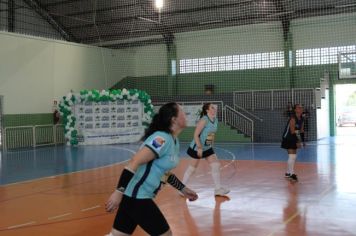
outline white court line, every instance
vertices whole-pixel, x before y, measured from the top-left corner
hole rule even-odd
[[[32,221],[22,224],[11,226],[7,227],[7,229],[13,229],[22,227],[34,224],[37,222],[35,221]]]
[[[214,149],[220,149],[228,153],[228,154],[232,156],[232,161],[237,161],[235,154],[228,150],[224,148],[214,147]]]
[[[64,217],[73,214],[70,212],[68,213],[67,213],[60,215],[49,217],[48,216],[48,220],[52,220]]]
[[[92,207],[81,209],[82,213],[83,212],[95,209],[102,207],[99,205],[97,205]]]
[[[225,148],[214,147],[214,149],[220,149],[226,152],[230,155],[232,156],[232,158],[229,164],[222,166],[220,169],[226,168],[231,165],[235,162],[237,162],[236,157],[233,153],[228,150],[224,149]],[[194,177],[199,178],[205,176],[207,174],[211,174],[211,171],[208,172],[203,174],[197,175]],[[219,156],[218,158],[219,162],[221,160],[227,160],[225,159],[219,159]]]
[[[125,150],[132,153],[133,154],[134,154],[138,151],[135,150],[129,149],[128,148],[116,147],[113,146],[112,148],[115,149],[120,149]]]

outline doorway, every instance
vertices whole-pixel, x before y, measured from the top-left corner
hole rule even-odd
[[[336,104],[335,110],[336,132],[336,136],[356,136],[356,84],[340,84],[335,86],[335,106]]]

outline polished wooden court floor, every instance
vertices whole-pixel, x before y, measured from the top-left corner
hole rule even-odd
[[[227,197],[214,197],[210,167],[203,161],[188,185],[199,193],[199,200],[192,202],[187,201],[168,185],[158,194],[156,201],[166,217],[175,236],[218,236],[222,235],[227,236],[345,236],[356,235],[356,185],[355,181],[356,157],[355,153],[356,137],[337,137],[310,143],[299,152],[296,167],[300,182],[292,183],[284,178],[287,156],[284,150],[280,149],[278,144],[216,144],[216,150],[221,162],[222,183],[232,190]],[[127,160],[137,148],[137,145],[109,145],[111,146],[69,147],[47,147],[42,149],[1,152],[0,181],[0,236],[29,235],[73,236],[78,235],[104,235],[110,231],[114,215],[104,212],[104,204],[114,188],[119,175]],[[184,152],[187,144],[182,144],[182,159],[180,165],[173,171],[181,178],[189,161]],[[147,235],[141,229],[137,228],[134,235]]]

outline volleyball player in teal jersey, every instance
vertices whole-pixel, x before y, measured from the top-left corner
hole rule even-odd
[[[229,193],[230,190],[226,188],[221,186],[220,179],[220,163],[213,149],[215,134],[217,131],[218,121],[216,116],[217,112],[217,106],[211,103],[207,103],[203,105],[199,120],[196,126],[193,139],[186,153],[192,158],[190,164],[185,172],[183,179],[183,184],[186,184],[191,176],[195,171],[201,159],[206,159],[209,163],[211,167],[213,180],[215,185],[215,190],[214,192],[216,196],[224,196]]]
[[[179,162],[179,142],[177,137],[186,125],[186,119],[185,114],[181,107],[175,103],[169,103],[162,106],[159,111],[154,117],[143,138],[144,142],[140,149],[131,159],[121,174],[117,187],[108,200],[106,204],[106,210],[110,212],[114,210],[118,209],[110,236],[127,235],[131,235],[138,225],[150,235],[172,235],[169,225],[162,213],[154,202],[153,199],[161,188],[161,185],[167,182],[177,189],[190,200],[196,200],[198,197],[196,193],[184,186],[170,170],[176,167]]]

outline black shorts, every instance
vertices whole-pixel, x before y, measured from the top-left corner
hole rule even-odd
[[[289,138],[287,137],[282,139],[281,148],[288,149],[296,149],[298,148],[297,145],[298,140],[295,138],[291,137]]]
[[[198,157],[197,151],[196,151],[190,147],[189,147],[187,151],[187,154],[191,157],[195,159],[200,159],[200,157]],[[214,148],[211,148],[205,151],[203,151],[202,155],[202,159],[205,158],[209,157],[211,155],[215,154],[214,150],[212,149]]]
[[[140,199],[132,198],[124,195],[118,209],[113,226],[113,228],[123,233],[132,234],[137,226],[138,225],[150,235],[161,235],[169,230],[169,226],[165,218],[160,210],[157,206],[152,199]]]

